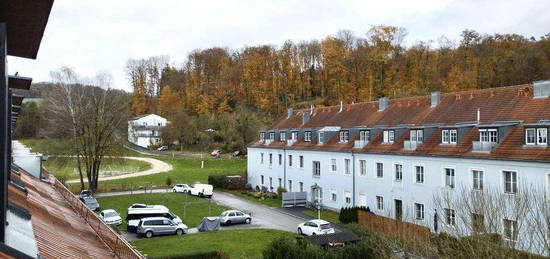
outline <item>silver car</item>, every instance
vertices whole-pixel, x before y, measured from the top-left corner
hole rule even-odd
[[[224,225],[228,225],[240,223],[250,224],[251,222],[251,215],[238,210],[227,210],[229,211],[225,211],[220,215],[219,220],[220,218],[220,224]]]
[[[142,236],[145,236],[146,238],[150,238],[156,235],[169,235],[174,234],[181,235],[187,233],[188,229],[187,225],[181,223],[177,223],[168,218],[162,217],[150,217],[146,218],[142,218],[139,223],[137,229],[137,233]]]

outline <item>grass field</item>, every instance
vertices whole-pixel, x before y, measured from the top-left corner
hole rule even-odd
[[[65,179],[78,179],[78,174],[76,170],[77,166],[76,158],[66,157],[50,157],[43,165],[49,172],[53,174],[57,177],[65,177]],[[130,173],[142,171],[147,170],[151,168],[150,164],[146,162],[137,160],[118,158],[105,158],[102,160],[101,171],[117,171]]]
[[[241,191],[225,190],[224,191],[248,200],[259,203],[263,204],[270,207],[281,207],[282,202],[281,199],[271,198],[259,199],[246,194],[243,194]]]
[[[64,139],[18,139],[21,143],[31,148],[33,152],[37,152],[41,153],[45,155],[74,155],[72,144],[68,141]],[[113,150],[112,155],[121,156],[145,156],[145,155],[123,147],[122,144]]]
[[[329,210],[322,210],[320,214],[321,218],[322,219],[330,222],[333,223],[339,224],[340,223],[339,218],[339,213]],[[316,218],[318,217],[318,213],[316,210],[312,210],[306,209],[301,212],[312,217]]]
[[[186,225],[191,228],[197,226],[203,217],[208,216],[209,210],[209,206],[208,199],[177,193],[167,192],[169,193],[137,194],[106,197],[99,197],[97,198],[102,210],[107,209],[114,209],[121,214],[124,223],[118,228],[121,230],[126,230],[126,225],[125,218],[127,214],[127,208],[134,203],[142,203],[150,205],[164,205],[171,210],[170,211],[179,216]],[[211,216],[217,216],[229,208],[218,205],[212,202],[211,211]],[[184,203],[186,200],[186,195],[188,204],[185,211],[185,218],[184,215]]]
[[[131,243],[148,256],[153,257],[172,256],[177,255],[213,251],[221,251],[227,254],[232,258],[261,258],[263,249],[274,240],[282,236],[293,235],[283,231],[263,229],[250,229],[246,230],[226,230],[214,232],[207,232],[189,235],[160,237],[147,240],[138,240]]]

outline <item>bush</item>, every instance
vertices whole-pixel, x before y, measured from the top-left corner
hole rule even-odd
[[[342,223],[356,223],[358,220],[358,211],[368,211],[366,207],[362,206],[358,207],[345,207],[341,208],[339,216],[339,221]]]
[[[232,190],[245,190],[246,188],[246,179],[242,177],[228,177],[224,175],[210,175],[208,178],[208,183],[212,185],[213,187],[218,188]]]
[[[173,181],[171,177],[167,177],[166,180],[166,184],[169,188],[172,184],[172,180]]]
[[[277,189],[277,193],[279,197],[282,197],[282,193],[284,193],[288,191],[283,187],[278,187]]]

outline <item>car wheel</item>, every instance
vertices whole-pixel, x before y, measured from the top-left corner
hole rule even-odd
[[[183,230],[181,229],[177,229],[176,232],[177,235],[182,235],[183,234]]]
[[[199,193],[199,196],[202,197],[203,197],[203,193]]]
[[[298,228],[298,233],[299,235],[303,235],[303,233],[301,229],[302,228]]]
[[[314,232],[313,231],[312,236],[315,236],[317,234]]]
[[[176,192],[175,188],[174,190],[173,188],[173,192]]]
[[[250,218],[246,218],[245,222],[246,224],[250,224],[251,223],[251,219]]]
[[[151,238],[153,236],[153,232],[152,231],[148,231],[145,233],[145,237],[147,238]]]
[[[226,221],[225,225],[231,225],[231,221],[229,220],[227,221]]]

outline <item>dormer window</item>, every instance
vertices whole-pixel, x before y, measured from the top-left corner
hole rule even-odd
[[[304,141],[306,142],[310,142],[311,140],[312,135],[311,137],[312,132],[310,131],[306,131],[304,134]]]
[[[322,131],[318,133],[318,141],[319,143],[323,143],[324,141],[324,131],[323,133]]]
[[[343,130],[341,131],[340,132],[340,143],[345,143],[349,141],[349,131],[347,130]]]
[[[526,145],[537,145],[546,146],[548,143],[548,129],[546,128],[527,128],[525,131],[525,141]]]
[[[260,132],[260,140],[263,141],[265,140],[265,132]]]
[[[270,132],[269,135],[269,139],[273,141],[275,138],[275,133],[274,132]]]
[[[497,143],[498,141],[498,134],[497,129],[479,129],[480,137],[480,142],[484,142]]]
[[[298,131],[292,131],[291,134],[291,139],[295,141],[298,139]]]
[[[456,144],[457,142],[457,130],[455,129],[445,129],[443,130],[442,131],[442,138],[441,143],[444,144]]]
[[[361,130],[359,136],[360,134],[360,141],[369,141],[370,137],[370,131],[366,130]]]
[[[280,141],[286,141],[286,132],[284,131],[280,131]]]
[[[395,131],[393,130],[384,130],[383,133],[383,143],[389,144],[394,143],[395,133]]]
[[[423,141],[423,130],[410,130],[410,141],[413,142],[422,143]]]

